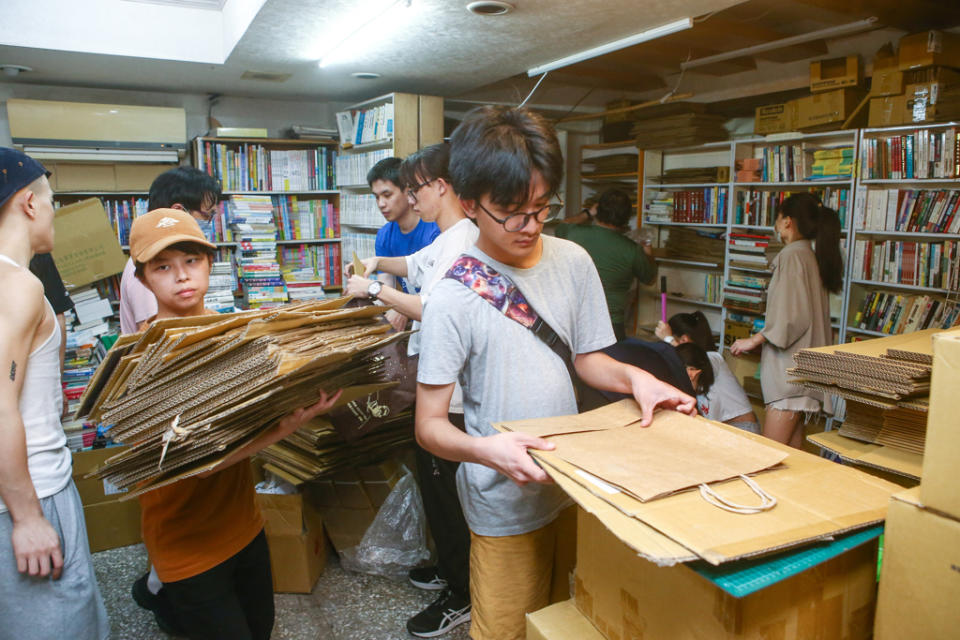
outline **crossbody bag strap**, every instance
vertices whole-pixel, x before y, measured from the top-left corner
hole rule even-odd
[[[505,316],[527,328],[561,358],[567,368],[572,382],[576,384],[577,378],[573,366],[572,351],[559,335],[532,307],[523,294],[509,278],[473,256],[461,255],[448,270],[445,277],[457,281],[466,286],[493,306]]]

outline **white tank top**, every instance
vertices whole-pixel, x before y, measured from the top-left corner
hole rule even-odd
[[[72,461],[60,419],[62,404],[62,391],[60,381],[60,333],[58,324],[55,320],[53,331],[42,344],[29,355],[25,370],[25,377],[19,400],[19,409],[24,426],[26,439],[28,470],[38,498],[45,498],[62,490],[70,482]],[[0,261],[19,267],[15,261],[0,253]],[[0,512],[7,511],[6,505],[0,499]],[[53,314],[53,309],[45,298],[47,305]]]

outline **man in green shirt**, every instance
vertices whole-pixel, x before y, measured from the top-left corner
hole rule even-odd
[[[639,245],[625,235],[632,212],[632,205],[628,195],[620,189],[612,189],[605,192],[598,201],[595,215],[589,209],[577,216],[565,219],[555,230],[556,236],[570,240],[580,245],[589,253],[599,273],[615,334],[618,340],[625,338],[625,316],[627,296],[635,277],[645,284],[653,283],[657,274],[657,267],[651,256],[651,248],[647,245]],[[576,224],[582,221],[586,224]]]

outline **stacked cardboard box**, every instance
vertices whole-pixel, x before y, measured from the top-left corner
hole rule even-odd
[[[83,477],[94,470],[108,458],[124,450],[124,447],[112,447],[74,452],[72,470],[73,480],[79,493],[84,513],[90,550],[94,552],[140,543],[141,539],[139,502],[134,500],[119,500],[127,491],[114,486],[110,481]]]
[[[889,45],[880,50],[874,58],[869,115],[869,127],[877,127],[947,121],[960,117],[960,74],[951,69],[960,68],[960,35],[932,30],[903,36],[899,43],[899,54],[895,54]]]
[[[264,527],[270,552],[274,593],[310,593],[326,564],[327,550],[322,517],[316,508],[299,493],[290,495],[258,493],[257,500],[265,521]]]
[[[957,490],[957,462],[960,458],[960,431],[956,427],[960,401],[956,393],[956,382],[960,365],[960,335],[943,333],[934,338],[934,357],[926,454],[923,467],[923,479],[920,487],[893,496],[888,512],[884,555],[877,609],[875,636],[878,640],[901,638],[929,639],[955,637],[960,624],[960,610],[956,605],[960,600],[960,494]]]

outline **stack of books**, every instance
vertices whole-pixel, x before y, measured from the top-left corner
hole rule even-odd
[[[645,205],[645,220],[649,222],[669,222],[673,221],[674,215],[674,198],[672,193],[659,191],[654,193],[652,199]]]
[[[280,249],[280,259],[281,267],[291,300],[298,299],[313,299],[303,297],[304,295],[324,292],[308,290],[316,286],[328,288],[339,287],[342,283],[342,276],[340,267],[341,251],[338,242],[320,245],[301,245],[285,246]],[[298,297],[294,297],[294,289],[299,287]],[[305,287],[308,291],[302,291]]]
[[[209,281],[209,287],[204,299],[204,305],[208,308],[223,313],[228,313],[236,310],[234,296],[234,292],[237,288],[237,282],[232,263],[228,261],[218,261],[213,263]]]
[[[284,303],[288,298],[277,257],[276,230],[272,202],[269,196],[245,195],[231,198],[228,211],[230,223],[237,246],[236,257],[237,273],[243,297],[244,308],[256,308]]]
[[[723,290],[724,306],[730,309],[759,314],[765,312],[766,288],[769,283],[767,250],[770,244],[770,237],[762,235],[731,234],[728,241],[730,268],[744,270],[742,273],[731,271]]]
[[[839,180],[848,179],[852,176],[854,157],[854,148],[850,146],[839,146],[832,148],[817,149],[813,153],[813,160],[809,180]]]

